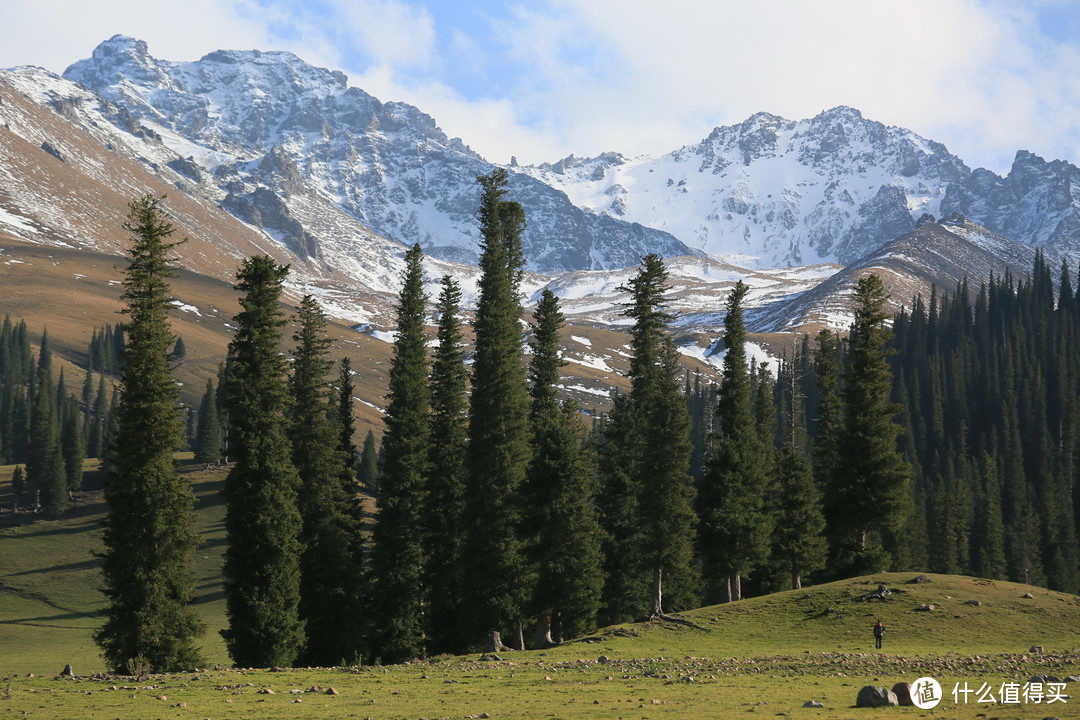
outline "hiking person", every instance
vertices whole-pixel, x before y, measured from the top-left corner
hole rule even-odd
[[[881,649],[885,629],[880,619],[879,618],[873,627],[873,632],[875,639],[877,649]]]

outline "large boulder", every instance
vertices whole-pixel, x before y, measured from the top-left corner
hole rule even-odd
[[[856,707],[874,707],[897,706],[899,702],[895,693],[887,688],[878,686],[865,686],[859,691],[856,702]]]
[[[911,697],[911,687],[910,683],[904,682],[898,682],[893,686],[892,690],[901,706],[912,706],[913,704]]]

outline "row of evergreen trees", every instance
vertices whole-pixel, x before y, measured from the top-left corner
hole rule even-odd
[[[25,467],[13,476],[13,509],[39,509],[57,518],[67,509],[69,493],[81,488],[83,480],[82,462],[85,457],[103,457],[108,430],[111,389],[101,375],[95,390],[93,373],[87,371],[80,398],[69,391],[62,368],[58,378],[54,377],[53,356],[47,332],[43,332],[36,361],[33,356],[25,322],[14,323],[8,315],[0,329],[0,461]]]
[[[523,210],[505,197],[507,176],[499,170],[481,178],[481,273],[471,374],[465,357],[457,284],[445,277],[436,306],[438,345],[429,357],[420,248],[407,252],[390,376],[377,513],[369,548],[362,545],[355,487],[350,371],[346,359],[332,388],[324,317],[310,296],[301,303],[291,361],[278,351],[286,318],[278,305],[287,269],[264,257],[247,260],[237,276],[242,309],[218,386],[208,383],[199,424],[233,463],[226,482],[228,648],[239,665],[334,664],[363,656],[395,661],[435,653],[526,646],[526,628],[540,647],[604,624],[651,616],[676,620],[666,612],[710,601],[739,599],[745,593],[799,585],[806,574],[823,577],[893,568],[974,569],[1068,582],[1066,545],[1076,532],[1071,474],[1077,448],[1075,396],[1075,299],[1066,274],[1057,304],[1042,265],[1029,283],[992,284],[966,315],[964,300],[937,300],[897,319],[894,340],[881,279],[868,275],[856,287],[856,318],[846,339],[828,330],[794,349],[775,382],[768,368],[747,361],[743,306],[748,288],[738,283],[727,300],[724,367],[718,388],[682,379],[665,305],[667,275],[661,258],[649,255],[626,288],[631,332],[630,388],[588,434],[574,403],[557,400],[561,314],[556,296],[543,292],[532,323],[528,366],[520,342]],[[144,452],[135,466],[118,459],[109,487],[111,513],[105,541],[121,560],[106,563],[107,587],[114,604],[98,639],[115,668],[137,657],[157,669],[185,667],[196,659],[189,579],[152,591],[150,579],[179,570],[190,536],[190,490]],[[138,352],[169,359],[167,323],[152,344],[135,342],[138,302],[168,304],[153,284],[168,276],[163,213],[154,197],[133,202],[130,230],[160,264],[152,273],[133,261],[126,282],[130,316],[119,415],[134,424],[119,437],[172,453],[177,437],[143,427],[155,413],[138,398],[153,398],[167,428],[178,407],[171,390],[154,394],[133,376],[167,382],[159,366],[136,363]],[[163,557],[126,556],[123,538],[154,516],[145,505],[164,489],[168,513],[146,533],[177,531]],[[998,481],[993,466],[1010,462],[1023,469],[1022,480]],[[987,398],[987,387],[1015,404],[1016,423]],[[169,597],[162,615],[138,610],[155,592]],[[970,321],[972,342],[957,344],[949,324]],[[986,375],[934,374],[951,368],[979,368],[985,362]],[[184,637],[173,637],[146,623],[169,623]],[[983,334],[999,347],[996,355],[973,340]],[[1029,428],[1045,411],[1046,436]],[[1012,540],[994,540],[995,528],[1012,530]],[[935,543],[911,542],[930,527]],[[965,488],[976,501],[952,502]],[[1051,366],[1031,368],[1041,354]]]

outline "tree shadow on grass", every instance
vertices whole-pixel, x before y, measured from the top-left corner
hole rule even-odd
[[[91,569],[99,566],[102,561],[98,558],[92,558],[84,561],[46,567],[37,568],[8,574],[7,577],[14,577],[28,575],[65,571],[75,571]]]

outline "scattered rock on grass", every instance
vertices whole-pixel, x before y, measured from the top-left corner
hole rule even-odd
[[[931,612],[936,610],[936,605],[927,603],[919,606],[914,610],[922,612]]]
[[[807,708],[825,708],[824,704],[818,701],[810,700],[805,703],[802,707]]]
[[[978,600],[969,600],[965,602],[965,605],[967,605],[975,607],[980,607],[982,604],[982,602]]]
[[[909,584],[923,584],[931,582],[931,580],[928,576],[924,575],[919,575],[909,581]]]
[[[897,706],[899,703],[895,694],[887,688],[878,686],[865,686],[859,691],[856,702],[856,707],[874,707]]]
[[[62,677],[74,677],[74,672],[71,664],[66,664],[64,668],[59,675]]]
[[[1040,653],[1044,652],[1044,646],[1038,645],[1032,645],[1028,652],[1035,654],[1036,653]]]
[[[913,704],[910,693],[910,684],[906,682],[898,682],[893,686],[892,691],[895,695],[900,706],[912,706]]]
[[[1027,599],[1033,599],[1034,597],[1032,593],[1028,592],[1023,595],[1022,598]]]

